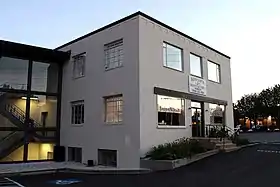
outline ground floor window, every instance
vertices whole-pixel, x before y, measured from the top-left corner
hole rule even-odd
[[[157,103],[158,121],[158,125],[163,126],[185,126],[185,100],[182,98],[172,97],[160,95],[157,95]]]
[[[210,123],[213,124],[222,124],[224,119],[223,120],[224,116],[224,106],[222,105],[215,104],[209,103],[210,120]]]
[[[82,148],[76,147],[68,147],[68,161],[80,162],[81,164],[82,160]]]
[[[98,163],[99,165],[110,166],[117,167],[117,151],[115,150],[99,149],[98,150]]]

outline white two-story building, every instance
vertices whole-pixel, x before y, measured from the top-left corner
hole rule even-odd
[[[207,124],[224,123],[228,126],[233,127],[232,93],[231,79],[230,57],[151,17],[141,12],[140,11],[88,34],[57,48],[60,51],[71,51],[71,58],[63,67],[60,144],[67,147],[67,159],[85,162],[92,159],[102,164],[113,165],[124,168],[138,168],[140,164],[140,158],[153,146],[178,139],[182,137],[205,136]]]
[[[63,45],[54,50],[31,46],[5,41],[0,41],[0,162],[20,162],[58,159],[85,163],[92,161],[99,164],[127,168],[140,168],[140,157],[145,156],[146,152],[154,146],[175,140],[184,137],[203,137],[209,135],[209,126],[214,125],[226,125],[233,128],[232,90],[231,83],[230,57],[159,21],[141,12],[137,12],[131,15]]]

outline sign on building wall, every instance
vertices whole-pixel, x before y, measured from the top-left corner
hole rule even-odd
[[[189,75],[189,91],[193,93],[202,95],[206,95],[206,81],[203,79],[193,76]]]

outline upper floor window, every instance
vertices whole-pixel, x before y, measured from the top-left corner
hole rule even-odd
[[[123,96],[121,95],[117,96],[113,96],[107,97],[105,99],[105,122],[110,123],[116,123],[118,124],[122,122],[123,118]]]
[[[71,122],[73,125],[77,125],[85,123],[84,122],[84,101],[73,101],[75,102],[71,102]]]
[[[85,76],[85,67],[86,53],[81,53],[83,54],[79,54],[73,57],[73,78],[79,78]]]
[[[210,61],[208,61],[208,80],[209,80],[219,83],[221,82],[220,77],[220,65],[212,62]]]
[[[200,77],[202,77],[202,61],[201,57],[198,56],[193,54],[190,54],[190,73],[193,75]]]
[[[104,45],[105,59],[105,70],[113,69],[119,67],[121,67],[123,64],[123,55],[124,57],[123,48],[123,40],[121,39]]]
[[[163,43],[163,62],[165,67],[168,67],[176,70],[183,71],[182,59],[182,49],[179,48],[168,44],[167,43]]]

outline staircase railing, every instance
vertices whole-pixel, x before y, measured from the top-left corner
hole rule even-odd
[[[25,112],[15,105],[13,104],[6,104],[5,106],[5,110],[10,113],[16,118],[22,122],[23,123],[25,123],[26,118],[25,116]],[[41,125],[40,123],[31,118],[30,117],[31,123],[31,125],[34,127],[40,127]]]

